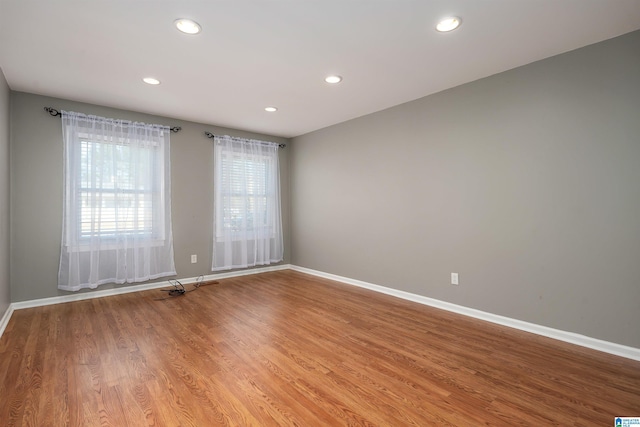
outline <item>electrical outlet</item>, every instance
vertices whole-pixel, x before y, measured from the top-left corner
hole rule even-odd
[[[198,255],[195,254],[191,255],[191,263],[197,263],[197,256]]]
[[[458,285],[459,283],[459,278],[458,273],[451,273],[451,284],[454,285]]]

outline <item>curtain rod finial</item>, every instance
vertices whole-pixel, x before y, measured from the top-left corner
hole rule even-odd
[[[61,113],[57,110],[53,108],[49,107],[44,107],[44,110],[48,112],[51,116],[61,116]]]

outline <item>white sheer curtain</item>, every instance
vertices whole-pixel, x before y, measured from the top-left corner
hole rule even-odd
[[[64,155],[63,228],[58,283],[58,289],[75,291],[85,288],[94,288],[105,283],[139,282],[175,274],[171,224],[170,173],[170,129],[164,126],[130,122],[62,111],[62,124]]]
[[[224,270],[269,264],[283,260],[283,244],[281,218],[278,147],[275,143],[222,136],[215,136],[214,141],[214,229],[212,271]]]

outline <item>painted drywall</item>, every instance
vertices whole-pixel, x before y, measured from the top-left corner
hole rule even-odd
[[[205,137],[204,132],[267,140],[282,143],[289,143],[286,139],[162,117],[19,92],[12,92],[11,113],[12,132],[11,141],[11,206],[12,210],[11,231],[11,299],[15,302],[68,294],[57,289],[57,283],[62,217],[62,199],[63,161],[61,122],[44,111],[45,107],[115,118],[183,127],[181,131],[171,135],[172,215],[175,261],[178,278],[188,278],[211,273],[213,199],[212,195],[213,157],[212,140]],[[289,263],[289,215],[288,148],[280,150],[281,186],[285,256],[283,263]],[[192,265],[190,255],[196,253],[198,262]],[[114,285],[103,285],[98,290],[108,289]]]
[[[10,147],[10,90],[3,73],[0,67],[0,319],[4,315],[9,306],[11,300],[10,293],[10,234],[9,230],[10,218],[10,173],[9,169]]]
[[[400,290],[508,317],[629,346],[640,348],[640,131],[640,32],[636,32],[534,63],[379,112],[294,138],[291,153],[292,264]],[[450,285],[451,272],[459,273],[459,286]]]

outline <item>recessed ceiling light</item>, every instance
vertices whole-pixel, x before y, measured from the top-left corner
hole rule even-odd
[[[264,107],[265,111],[270,112],[276,112],[278,109],[277,108],[272,106]]]
[[[197,34],[201,31],[201,27],[198,23],[194,21],[189,19],[181,18],[182,19],[177,19],[174,23],[178,30],[184,33],[193,35]]]
[[[453,30],[457,28],[461,25],[462,20],[457,17],[448,17],[441,20],[436,26],[436,30],[440,32],[448,32]]]
[[[161,82],[157,79],[152,77],[145,77],[147,78],[143,78],[143,81],[148,84],[151,85],[159,85],[160,83]]]
[[[336,84],[342,81],[342,77],[337,75],[330,75],[325,78],[325,82],[332,84]]]

